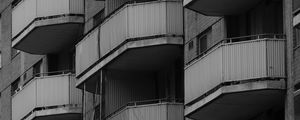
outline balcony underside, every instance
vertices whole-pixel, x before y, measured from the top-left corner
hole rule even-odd
[[[81,16],[62,16],[64,17],[53,18],[41,20],[36,20],[22,31],[19,35],[13,39],[12,43],[12,47],[19,50],[34,54],[43,54],[54,53],[58,52],[63,49],[68,47],[75,43],[76,39],[80,36],[83,30],[83,17]]]
[[[83,83],[87,84],[86,90],[93,92],[95,85],[97,79],[100,76],[98,71],[104,67],[107,69],[128,70],[131,71],[155,71],[163,68],[166,64],[174,62],[178,58],[182,58],[182,37],[176,38],[159,38],[147,40],[143,40],[135,41],[128,42],[118,48],[117,50],[113,51],[102,59],[90,69],[80,77],[77,83],[77,87],[83,89]]]
[[[25,120],[80,120],[82,118],[81,115],[81,107],[58,107],[60,108],[47,109],[37,110],[31,113]]]
[[[268,81],[252,82],[243,84],[224,86],[218,89],[214,92],[208,95],[202,99],[186,107],[185,114],[186,117],[197,119],[218,120],[222,119],[227,120],[239,120],[248,119],[253,117],[264,111],[274,107],[282,107],[284,104],[284,80],[274,81]]]
[[[241,13],[245,12],[250,9],[257,5],[258,3],[262,1],[263,0],[184,0],[184,5],[185,7],[203,14],[205,15],[214,16],[232,15]]]

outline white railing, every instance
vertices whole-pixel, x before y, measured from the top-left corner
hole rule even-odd
[[[74,76],[70,74],[64,74],[66,75],[45,76],[41,77],[37,77],[32,80],[27,84],[17,93],[12,97],[12,120],[21,120],[22,118],[26,118],[26,115],[27,116],[37,108],[43,108],[59,106],[68,105],[76,105],[80,106],[82,104],[81,101],[81,96],[82,94],[80,90],[75,88],[75,81],[76,83]]]
[[[223,42],[212,48],[197,59],[188,64],[185,69],[185,102],[188,103],[224,82],[237,81],[264,78],[285,78],[285,39],[267,38],[260,38],[251,40],[238,42],[228,42],[230,43]]]
[[[40,18],[46,17],[59,15],[74,14],[84,14],[84,0],[23,0],[15,6],[12,11],[12,36],[14,37],[18,34],[34,21],[35,19]]]
[[[92,32],[90,33],[77,45],[76,49],[76,75],[80,74],[83,71],[91,65],[95,60],[105,55],[112,50],[125,41],[125,40],[153,36],[172,35],[179,36],[183,35],[182,8],[181,2],[177,1],[151,1],[153,2],[137,3],[128,4],[118,10],[113,14],[104,20],[103,23]],[[92,51],[97,51],[97,53],[92,52],[92,55],[87,55]],[[96,40],[99,41],[98,46],[90,44],[94,44],[97,43]],[[92,47],[83,47],[90,45]]]

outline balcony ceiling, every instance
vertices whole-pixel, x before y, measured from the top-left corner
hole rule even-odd
[[[280,90],[259,90],[255,91],[241,92],[236,93],[232,93],[224,94],[220,96],[203,107],[202,108],[198,108],[195,112],[191,113],[188,117],[197,119],[202,118],[200,119],[213,120],[246,120],[247,118],[251,118],[255,116],[264,111],[274,107],[279,107],[279,108],[283,107],[284,103],[284,91]]]
[[[175,61],[177,57],[178,58],[182,57],[181,47],[177,45],[158,45],[160,46],[156,46],[146,47],[140,48],[130,49],[126,51],[121,55],[120,55],[111,62],[105,67],[108,69],[129,70],[136,71],[155,71],[165,67],[164,66]]]
[[[165,65],[174,63],[174,61],[178,59],[175,58],[182,58],[182,48],[178,45],[160,45],[156,46],[147,47],[139,48],[135,48],[127,50],[116,58],[111,62],[105,66],[106,69],[110,69],[132,71],[156,71],[162,68],[164,68]],[[101,80],[100,79],[100,72],[96,72],[96,73],[88,78],[84,83],[77,86],[78,88],[83,89],[83,85],[86,85],[86,91],[93,92],[91,93],[96,93],[97,81]]]
[[[245,12],[250,9],[257,5],[260,2],[264,0],[185,0],[184,3],[184,5],[185,7],[206,15],[213,16],[220,16],[237,14]]]
[[[55,53],[61,51],[62,49],[70,47],[72,45],[82,32],[82,24],[76,23],[67,23],[63,24],[57,24],[45,26],[41,26],[33,28],[26,36],[18,41],[16,41],[16,43],[13,47],[19,50],[27,52],[33,54],[42,54]]]

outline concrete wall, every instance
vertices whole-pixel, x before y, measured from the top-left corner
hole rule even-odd
[[[38,61],[43,58],[43,56],[37,55],[33,55],[26,53],[22,52],[16,56],[12,57],[11,52],[12,52],[11,45],[11,18],[12,12],[11,5],[10,5],[13,0],[0,0],[0,5],[1,23],[0,23],[2,27],[0,41],[0,49],[2,56],[2,67],[0,70],[0,91],[1,95],[0,100],[0,120],[10,120],[11,118],[11,89],[10,84],[19,77],[23,73]]]
[[[85,26],[84,33],[87,33],[90,29],[94,27],[94,25],[93,27],[94,23],[93,19],[94,15],[95,15],[105,7],[105,3],[104,1],[90,0],[85,0],[85,23],[86,21]]]
[[[184,27],[185,33],[185,63],[189,62],[191,60],[196,57],[196,50],[197,52],[196,44],[197,36],[202,33],[208,29],[211,29],[211,33],[210,31],[209,36],[207,43],[207,47],[213,46],[214,44],[223,39],[226,38],[226,33],[225,22],[224,18],[219,17],[215,17],[207,16],[203,15],[188,9],[184,9],[184,23],[185,29]],[[190,42],[193,41],[193,49],[189,50],[188,47],[189,42]]]

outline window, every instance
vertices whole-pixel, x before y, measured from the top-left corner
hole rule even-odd
[[[197,36],[197,42],[196,40],[197,45],[196,43],[197,47],[197,55],[200,55],[208,49],[208,42],[209,36],[211,33],[211,27],[209,28]]]
[[[40,72],[41,74],[41,65],[42,61],[40,61],[36,63],[33,67],[33,75],[36,77],[40,77],[41,76]]]
[[[198,37],[197,40],[198,45],[196,46],[198,46],[197,49],[197,54],[199,55],[203,53],[203,52],[207,50],[207,36],[205,33],[205,35]]]
[[[194,42],[192,41],[190,41],[188,45],[188,49],[191,50],[192,50],[194,46]]]
[[[20,78],[17,78],[11,85],[11,96],[12,96],[20,90],[19,88]]]

